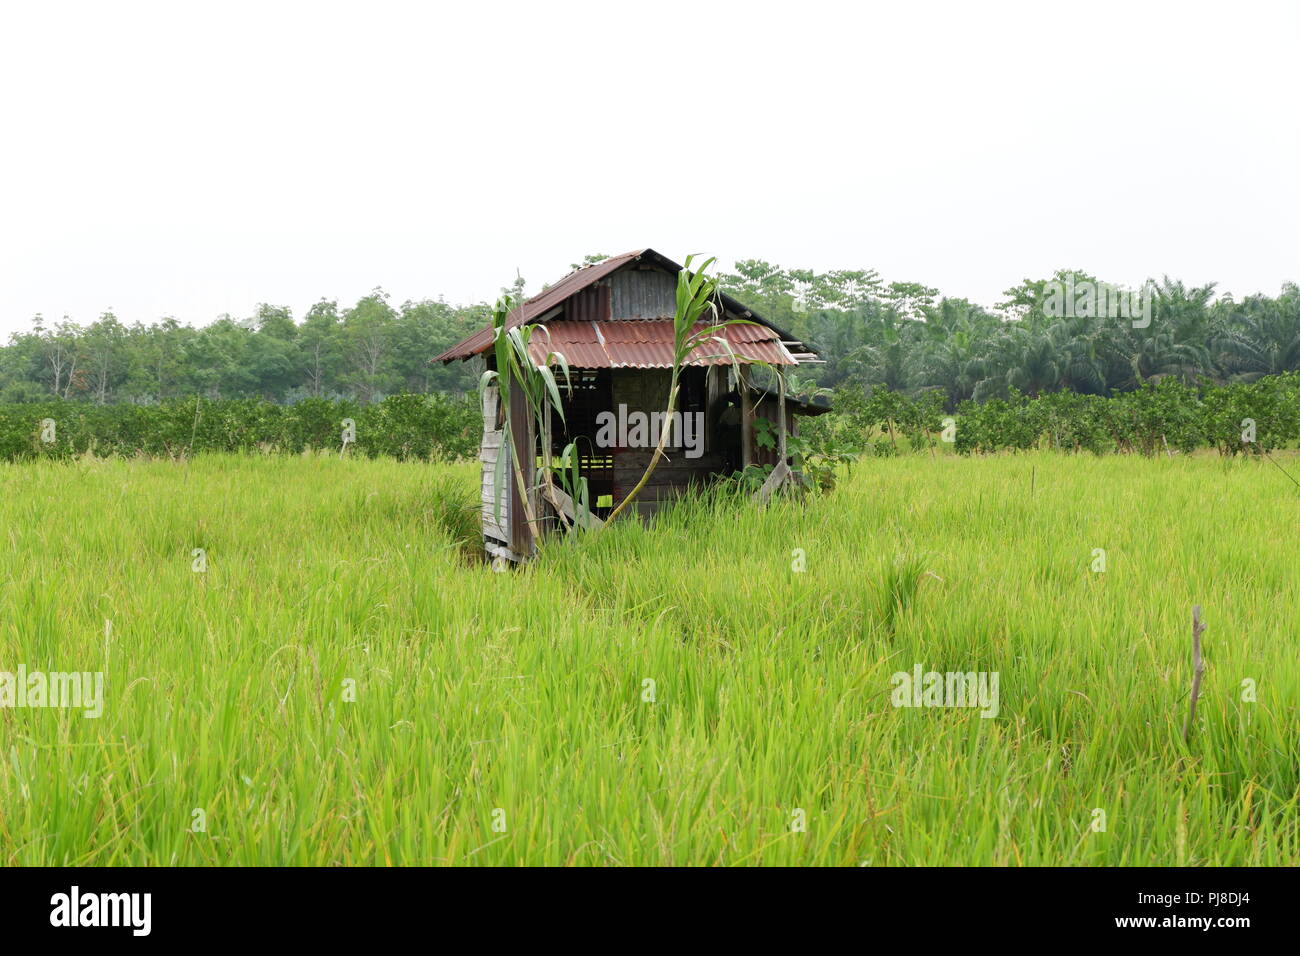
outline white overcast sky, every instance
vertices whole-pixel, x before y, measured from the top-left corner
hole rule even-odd
[[[1068,266],[1131,285],[1162,273],[1244,295],[1300,278],[1300,3],[789,3],[349,3],[114,3],[5,3],[0,14],[0,336],[27,326],[35,313],[87,322],[109,307],[126,323],[169,315],[200,325],[225,312],[245,317],[262,301],[292,306],[296,317],[322,296],[349,303],[379,284],[397,301],[443,295],[453,303],[489,299],[520,270],[534,292],[584,255],[650,246],[676,259],[693,252],[819,269],[868,268],[992,305],[1009,285]]]

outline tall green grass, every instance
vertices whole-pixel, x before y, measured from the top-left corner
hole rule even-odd
[[[0,669],[106,671],[106,711],[97,721],[68,710],[0,709],[0,864],[1295,864],[1299,852],[1300,546],[1297,489],[1269,462],[1034,456],[863,461],[833,496],[754,509],[718,493],[689,500],[648,526],[627,521],[602,534],[555,544],[533,566],[502,574],[470,556],[479,479],[476,467],[310,457],[202,456],[188,462],[96,460],[0,466]],[[891,676],[919,664],[931,671],[998,671],[1001,713],[891,706]],[[1190,682],[1190,606],[1203,605],[1207,670],[1190,744],[1180,738]],[[1107,571],[1092,573],[1093,548],[1107,549]],[[193,548],[206,549],[207,573],[192,571]],[[1255,681],[1257,701],[1242,701],[1244,679]]]

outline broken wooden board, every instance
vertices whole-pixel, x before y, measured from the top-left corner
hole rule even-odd
[[[785,461],[779,461],[775,466],[760,489],[754,494],[754,500],[761,504],[766,503],[774,492],[783,484],[791,480],[794,473]]]
[[[603,527],[604,523],[600,518],[588,511],[582,516],[581,520],[576,516],[574,504],[570,496],[551,482],[545,484],[544,492],[554,506],[572,522],[577,524],[585,530],[593,530]]]

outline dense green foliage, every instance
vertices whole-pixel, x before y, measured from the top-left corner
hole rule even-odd
[[[1247,382],[1269,374],[1300,370],[1300,287],[1288,282],[1278,297],[1214,298],[1214,285],[1192,288],[1171,279],[1149,285],[1149,325],[1100,313],[1083,301],[1072,301],[1067,315],[1054,315],[1049,291],[1051,284],[1102,285],[1082,272],[1062,271],[1047,280],[1027,280],[1006,292],[1007,299],[992,311],[963,299],[940,297],[938,290],[915,283],[884,283],[871,271],[817,273],[811,270],[783,270],[760,260],[745,260],[723,281],[723,288],[783,328],[815,345],[827,361],[819,376],[820,385],[881,385],[900,391],[937,390],[950,410],[964,399],[1009,398],[1014,390],[1032,396],[1063,389],[1087,394],[1112,394],[1171,376],[1190,383]]]
[[[393,395],[376,404],[362,405],[354,401],[310,398],[285,407],[257,399],[208,400],[196,397],[146,406],[130,404],[103,406],[63,400],[0,406],[0,459],[67,458],[89,452],[98,455],[184,457],[201,452],[271,451],[293,453],[309,450],[342,449],[345,422],[352,420],[355,437],[346,454],[381,455],[402,459],[450,460],[475,454],[483,427],[476,395],[458,399],[435,395]]]
[[[1173,377],[1110,397],[1069,392],[1045,393],[1033,399],[1013,390],[1008,398],[961,402],[952,416],[944,414],[941,397],[931,391],[912,396],[882,388],[841,387],[835,395],[836,414],[813,419],[802,425],[805,443],[815,452],[847,447],[887,456],[903,451],[933,450],[947,443],[961,454],[1048,448],[1076,452],[1133,452],[1149,455],[1214,448],[1224,455],[1259,454],[1300,443],[1300,374],[1265,377],[1250,383],[1190,386]]]
[[[154,325],[124,324],[110,312],[84,328],[66,320],[50,325],[38,317],[31,331],[13,335],[7,348],[0,349],[0,402],[35,401],[53,397],[104,404],[118,402],[149,403],[196,395],[208,398],[258,398],[283,404],[309,397],[341,397],[367,404],[396,393],[465,392],[475,388],[478,371],[466,363],[430,366],[431,357],[487,324],[487,306],[457,308],[440,301],[408,302],[395,309],[379,289],[345,310],[330,300],[313,305],[298,324],[288,308],[263,304],[249,320],[226,317],[199,329],[168,319]]]
[[[416,466],[380,459],[206,455],[185,461],[84,460],[0,465],[0,656],[8,669],[104,671],[103,716],[56,709],[0,708],[0,865],[664,864],[1293,865],[1300,856],[1300,666],[1294,643],[1300,537],[1272,530],[1296,508],[1296,487],[1264,461],[1032,454],[994,458],[898,456],[859,469],[831,496],[776,500],[764,510],[720,496],[692,496],[648,525],[622,520],[598,536],[565,536],[534,566],[504,575],[465,560],[463,542],[475,536],[480,475],[474,464]],[[892,675],[914,669],[1000,673],[999,712],[892,706]],[[1207,670],[1189,743],[1180,732],[1188,711],[1190,607],[1203,605]]]
[[[1266,451],[1300,441],[1295,376],[1300,367],[1300,287],[1287,283],[1278,297],[1214,298],[1212,285],[1191,289],[1171,280],[1149,285],[1149,325],[1097,310],[1051,308],[1051,284],[1098,284],[1084,273],[1061,271],[1048,280],[1022,282],[992,311],[915,282],[883,282],[874,271],[783,270],[760,260],[742,260],[719,280],[723,289],[820,350],[827,362],[801,371],[812,378],[796,388],[834,388],[837,415],[811,423],[792,450],[806,462],[840,463],[865,450],[881,455],[938,446],[946,413],[958,422],[945,438],[961,453],[1049,447],[1071,450],[1156,452],[1212,447],[1225,454]],[[337,448],[344,417],[358,422],[357,452],[446,459],[473,453],[477,438],[475,389],[480,363],[430,366],[430,357],[488,323],[489,306],[454,307],[432,299],[393,307],[378,289],[349,308],[321,300],[297,323],[287,308],[263,304],[249,320],[225,318],[199,329],[168,321],[125,326],[110,313],[84,328],[66,321],[14,335],[0,356],[0,459],[82,453],[177,455],[200,450]],[[58,441],[40,441],[39,421],[56,420]],[[1245,418],[1256,421],[1256,441],[1241,440]]]
[[[1300,288],[1288,282],[1277,296],[1216,297],[1213,285],[1191,288],[1169,279],[1151,285],[1150,322],[1143,327],[1074,302],[1066,315],[1051,307],[1051,282],[1090,283],[1092,276],[1067,270],[1045,280],[1025,280],[994,308],[983,307],[915,282],[884,283],[874,271],[785,270],[760,260],[740,260],[732,273],[719,276],[722,288],[778,325],[820,349],[827,363],[811,372],[823,386],[882,385],[904,392],[938,391],[950,412],[962,401],[1066,391],[1108,395],[1172,377],[1190,384],[1248,382],[1266,375],[1300,370]],[[430,367],[428,359],[488,323],[488,305],[456,307],[437,299],[391,305],[379,288],[347,308],[322,299],[296,322],[288,308],[264,304],[245,320],[227,316],[199,329],[170,320],[126,325],[110,312],[86,326],[37,318],[32,330],[14,335],[0,353],[0,402],[25,402],[54,397],[99,403],[161,401],[198,394],[211,399],[255,397],[283,404],[309,397],[343,397],[367,404],[394,393],[467,392],[475,387],[480,367],[474,362]]]
[[[1212,448],[1225,455],[1256,454],[1300,444],[1300,374],[1265,377],[1248,384],[1188,386],[1173,377],[1110,397],[1062,392],[1031,398],[1014,391],[1006,400],[963,401],[953,416],[944,412],[942,395],[929,390],[912,395],[879,387],[842,386],[834,392],[834,414],[804,420],[799,437],[790,439],[790,451],[803,462],[805,473],[816,475],[867,452],[880,456],[948,448],[964,454],[1048,448],[1066,451],[1160,453]],[[205,451],[297,451],[340,448],[344,421],[355,422],[355,452],[371,456],[451,460],[476,454],[482,426],[476,395],[456,399],[441,395],[395,395],[369,406],[351,400],[307,399],[285,407],[255,399],[205,400],[197,397],[151,405],[98,405],[60,400],[0,406],[0,459],[64,458],[80,454],[179,457]],[[759,446],[774,447],[773,424],[759,420]],[[753,477],[760,482],[768,469],[758,468]],[[54,423],[52,434],[43,434],[46,420]]]

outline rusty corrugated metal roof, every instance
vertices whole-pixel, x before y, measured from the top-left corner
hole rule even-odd
[[[575,293],[615,271],[622,266],[640,257],[646,250],[637,250],[604,260],[599,263],[571,272],[552,286],[527,300],[510,312],[506,320],[506,329],[512,329],[538,318]],[[458,359],[464,359],[482,353],[493,344],[493,330],[490,326],[472,335],[435,358],[433,362],[447,362]]]
[[[672,320],[629,320],[602,322],[577,322],[555,320],[538,327],[529,339],[529,350],[534,362],[542,364],[550,353],[562,354],[569,365],[576,368],[672,368],[674,352],[674,333]],[[709,341],[696,348],[687,359],[687,365],[727,365],[732,361],[732,352],[740,363],[764,362],[775,365],[793,365],[798,364],[782,344],[777,333],[765,325],[725,325],[719,333],[730,347],[730,352],[720,343]],[[709,326],[701,321],[695,327],[697,332]]]
[[[671,319],[657,320],[618,320],[600,324],[615,336],[618,365],[614,365],[608,344],[593,352],[589,347],[600,342],[576,340],[569,344],[573,354],[565,353],[567,362],[574,367],[669,367],[671,363]],[[634,261],[644,258],[669,271],[678,272],[683,268],[650,248],[621,254],[568,274],[553,286],[527,300],[511,312],[506,321],[508,330],[537,320],[577,293]],[[718,293],[723,305],[732,315],[754,320],[755,326],[728,326],[727,341],[745,347],[734,349],[741,360],[769,362],[773,364],[800,364],[781,343],[793,337],[751,312],[741,303],[725,293]],[[489,327],[475,333],[435,358],[433,363],[467,359],[483,353],[493,345],[493,329]],[[665,321],[668,329],[666,338],[660,328],[635,330],[635,326],[654,326]],[[538,334],[533,341],[545,352],[544,335]],[[741,329],[761,329],[762,336],[757,332],[737,332]],[[561,321],[550,321],[545,324],[552,329]],[[586,359],[601,360],[600,364],[587,364]],[[700,361],[691,364],[719,364]],[[801,343],[798,350],[808,349]],[[664,359],[665,347],[669,356]]]

